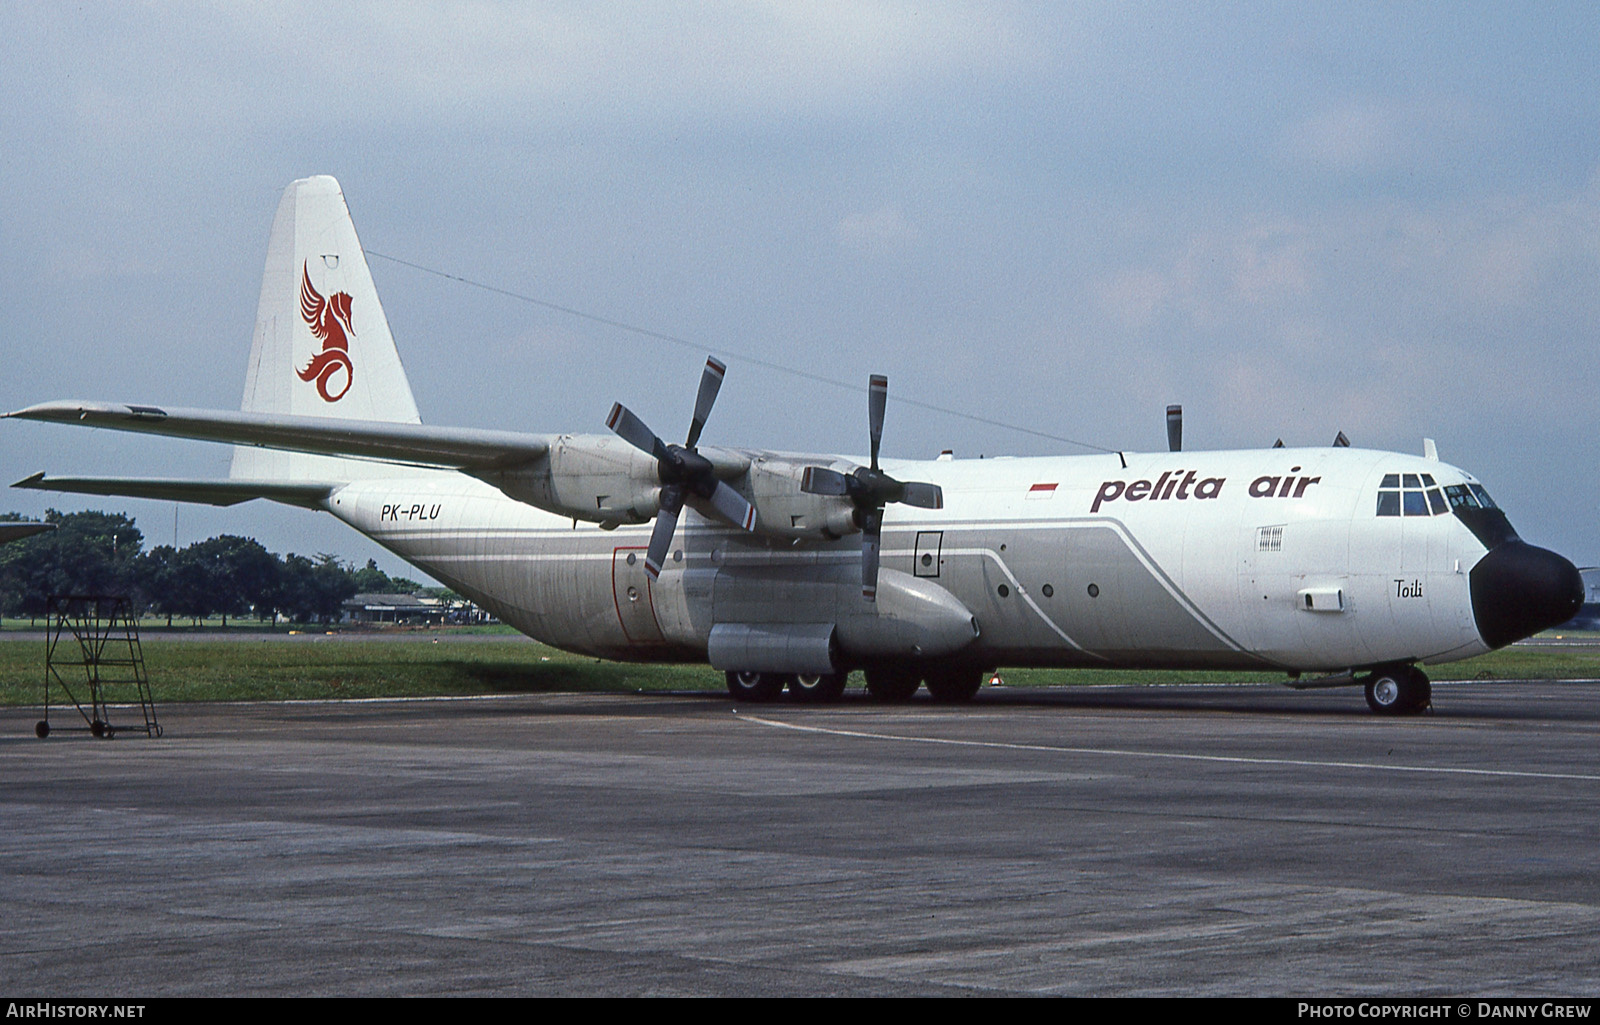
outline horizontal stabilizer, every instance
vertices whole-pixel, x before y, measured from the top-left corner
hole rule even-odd
[[[68,400],[38,404],[10,414],[6,417],[64,423],[297,452],[352,457],[414,466],[482,472],[504,469],[523,464],[547,452],[550,437],[515,432],[427,426],[419,424],[327,418],[274,413],[253,413]]]
[[[56,524],[52,523],[30,522],[5,522],[0,524],[0,544],[24,538],[56,529]]]
[[[42,472],[13,484],[18,488],[87,494],[106,495],[228,506],[259,498],[311,509],[320,509],[331,493],[342,485],[337,483],[253,481],[235,479],[207,480],[167,478],[65,477],[49,477]]]

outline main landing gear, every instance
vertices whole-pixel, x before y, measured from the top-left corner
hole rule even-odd
[[[920,665],[912,663],[886,663],[868,667],[865,671],[867,693],[875,700],[888,704],[909,701],[921,686],[926,685],[934,702],[948,704],[968,702],[980,691],[984,676],[981,668],[963,665]],[[848,673],[810,674],[791,674],[745,671],[730,671],[725,674],[729,692],[736,701],[754,703],[774,702],[787,690],[792,700],[810,704],[825,704],[839,701],[845,692]]]
[[[786,688],[795,701],[815,704],[836,702],[844,693],[847,682],[847,673],[815,674],[791,674],[745,671],[730,671],[725,674],[729,691],[735,700],[753,703],[765,703],[777,700]]]
[[[1413,664],[1377,668],[1364,681],[1366,701],[1373,712],[1385,715],[1405,715],[1421,713],[1431,705],[1431,684],[1425,673]]]
[[[840,699],[845,691],[848,677],[846,673],[814,674],[791,674],[745,671],[730,671],[725,674],[729,692],[736,701],[755,703],[767,703],[777,700],[787,688],[792,699],[798,702],[812,704],[832,703]]]

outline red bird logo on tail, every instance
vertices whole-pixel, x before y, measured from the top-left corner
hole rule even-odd
[[[315,380],[318,392],[326,402],[336,402],[348,391],[353,381],[353,365],[348,353],[348,338],[355,333],[351,321],[351,296],[345,292],[336,292],[326,299],[310,284],[308,267],[304,266],[300,301],[302,316],[314,335],[323,345],[322,351],[314,356],[305,368],[297,372],[300,379],[307,382]],[[335,394],[329,394],[329,380],[339,369],[345,373],[344,387]]]

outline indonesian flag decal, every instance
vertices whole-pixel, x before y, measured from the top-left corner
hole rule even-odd
[[[1047,483],[1036,483],[1031,486],[1027,495],[1028,499],[1048,499],[1053,498],[1058,486],[1058,482],[1049,482]]]
[[[322,350],[313,357],[308,365],[297,373],[301,381],[314,382],[323,401],[335,403],[347,393],[353,381],[353,365],[348,353],[349,339],[354,333],[351,317],[351,296],[345,292],[335,292],[326,300],[310,282],[308,267],[304,265],[300,303],[302,316],[313,334],[322,344]],[[341,370],[343,374],[343,386],[335,393],[330,393],[329,382]]]

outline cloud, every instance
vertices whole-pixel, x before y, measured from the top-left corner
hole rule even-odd
[[[713,2],[689,5],[436,3],[159,5],[86,22],[81,15],[49,6],[31,11],[34,34],[57,49],[76,36],[80,47],[107,57],[60,72],[78,116],[114,133],[185,130],[195,132],[332,121],[362,125],[499,122],[679,127],[708,119],[848,116],[853,111],[881,110],[908,92],[934,82],[1009,74],[1027,59],[1029,36],[984,5],[836,2],[810,4]]]
[[[1090,287],[1105,314],[1126,329],[1141,330],[1166,317],[1192,328],[1212,329],[1248,308],[1282,307],[1311,292],[1315,271],[1312,233],[1303,224],[1284,218],[1257,225],[1195,233],[1176,252],[1155,263],[1125,268],[1097,278]]]
[[[873,255],[885,255],[915,241],[919,235],[916,228],[908,222],[898,206],[888,205],[871,212],[847,215],[837,224],[835,234],[841,244],[848,249]]]
[[[1347,174],[1360,174],[1435,167],[1448,160],[1469,159],[1471,147],[1489,133],[1489,120],[1483,112],[1458,100],[1409,97],[1342,101],[1289,125],[1280,141],[1280,153],[1290,165]]]

